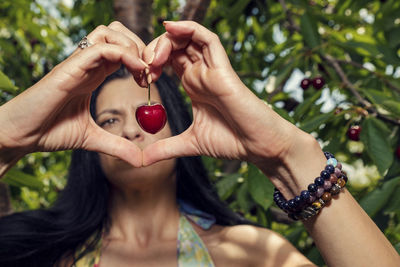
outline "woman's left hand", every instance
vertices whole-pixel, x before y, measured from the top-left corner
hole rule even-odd
[[[150,63],[150,71],[153,80],[159,79],[163,66],[170,63],[180,78],[184,88],[192,101],[193,115],[193,123],[186,131],[179,135],[166,139],[161,140],[147,147],[143,152],[143,164],[148,165],[164,159],[184,156],[203,155],[222,158],[231,158],[246,160],[256,163],[267,158],[281,158],[292,146],[296,135],[305,133],[278,115],[244,85],[232,68],[225,51],[219,40],[218,36],[197,23],[190,21],[182,21],[178,22],[166,22],[165,27],[167,32],[156,39],[146,47],[143,53],[144,60]]]

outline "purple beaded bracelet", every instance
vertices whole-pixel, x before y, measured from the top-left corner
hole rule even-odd
[[[327,160],[327,164],[323,171],[322,170],[319,177],[315,178],[314,183],[310,184],[307,189],[302,191],[299,195],[290,200],[286,200],[279,190],[275,188],[274,196],[274,200],[278,207],[285,211],[289,217],[295,220],[306,220],[313,216],[317,215],[324,206],[331,201],[332,196],[339,194],[341,190],[346,184],[348,180],[346,173],[342,170],[342,166],[330,152],[323,152]]]

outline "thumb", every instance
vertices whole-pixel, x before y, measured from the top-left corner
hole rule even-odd
[[[189,129],[183,133],[179,135],[164,139],[158,141],[146,147],[143,151],[143,166],[147,166],[162,160],[186,156],[194,156],[199,155],[198,149],[196,147],[194,142],[190,141]]]
[[[130,141],[126,139],[116,135],[110,133],[104,130],[99,127],[93,127],[89,133],[84,146],[84,149],[97,152],[102,153],[119,158],[129,163],[135,167],[142,167],[142,152],[140,148]]]

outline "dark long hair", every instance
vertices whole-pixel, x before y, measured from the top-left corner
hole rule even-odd
[[[0,219],[0,266],[54,266],[64,257],[70,257],[76,254],[76,250],[84,244],[88,246],[78,255],[82,256],[93,248],[101,236],[102,229],[108,226],[110,219],[108,214],[109,184],[101,169],[98,154],[90,151],[77,150],[72,153],[67,185],[51,208],[31,211],[18,212]],[[191,204],[201,210],[215,216],[217,224],[224,225],[249,224],[249,222],[231,210],[219,198],[208,178],[207,172],[200,157],[186,157],[177,159],[176,169],[177,179],[177,197]],[[169,77],[163,74],[156,83],[164,106],[167,111],[169,124],[173,135],[177,135],[187,129],[191,123],[191,118],[179,89]],[[123,67],[105,79],[104,84],[113,79],[126,77],[129,73]],[[96,99],[102,87],[101,85],[92,95],[91,102],[91,114],[95,118]],[[90,244],[85,243],[93,234],[94,238]]]

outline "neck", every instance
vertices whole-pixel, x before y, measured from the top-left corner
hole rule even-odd
[[[110,212],[111,220],[111,227],[106,239],[116,239],[124,242],[135,243],[141,246],[146,246],[154,242],[170,240],[175,240],[177,236],[179,216],[179,212],[176,197],[176,192],[175,175],[163,180],[163,182],[145,189],[128,189],[112,187],[111,190]]]

